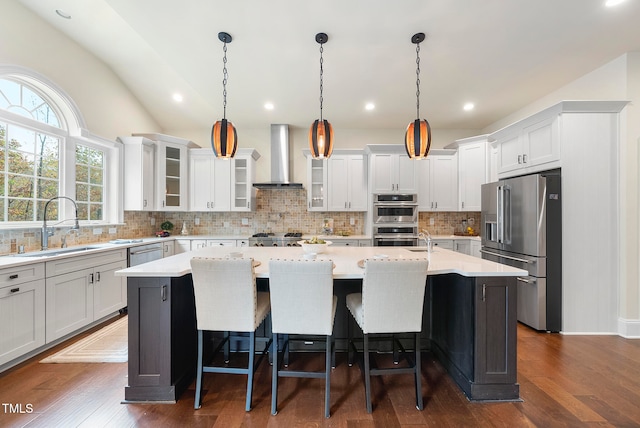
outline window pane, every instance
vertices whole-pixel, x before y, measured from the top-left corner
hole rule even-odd
[[[103,182],[103,173],[102,169],[100,169],[92,168],[90,174],[90,183],[95,184],[102,184]]]
[[[6,130],[6,126],[4,123],[0,123],[0,147],[4,147],[5,145]]]
[[[38,220],[42,221],[44,217],[43,216],[44,211],[47,204],[46,215],[47,221],[52,220],[58,220],[59,214],[58,207],[59,201],[55,200],[48,203],[48,206],[46,201],[38,201]]]
[[[0,79],[0,91],[8,104],[20,105],[20,87],[21,85],[15,82],[8,80]]]
[[[4,174],[0,174],[0,196],[4,196],[5,194],[5,176]],[[0,219],[2,219],[3,213],[3,211],[0,211]],[[4,199],[0,198],[0,202],[1,201]]]
[[[33,177],[24,176],[8,174],[7,176],[8,182],[8,196],[27,198],[30,198],[34,196],[34,181]]]
[[[28,154],[11,150],[8,154],[8,172],[20,174],[33,175],[34,171],[35,160],[33,155]]]
[[[103,188],[100,186],[90,186],[90,202],[102,202]]]
[[[91,213],[90,220],[101,220],[102,218],[102,204],[91,204],[91,209],[90,207]]]
[[[90,166],[95,167],[102,169],[103,167],[103,155],[104,155],[102,151],[95,150],[91,150],[90,156],[90,160],[89,162]]]
[[[8,221],[33,221],[33,202],[30,200],[8,199]]]
[[[59,157],[59,139],[55,137],[48,135],[39,133],[37,136],[37,150],[36,154],[40,155],[47,158],[57,161]]]
[[[37,199],[49,199],[53,197],[58,195],[58,181],[42,179],[38,179],[38,192]]]
[[[88,214],[88,203],[78,203],[78,218],[82,220],[87,220],[89,219]]]
[[[89,197],[89,186],[86,184],[76,183],[76,201],[87,201],[89,200],[88,195]]]
[[[8,129],[8,147],[12,149],[20,150],[24,152],[30,153],[34,153],[35,141],[35,132],[21,127],[15,126],[10,126]]]
[[[37,160],[38,170],[36,174],[41,177],[55,179],[59,178],[59,166],[58,162],[56,158],[48,158],[38,157]]]
[[[5,172],[5,153],[6,153],[4,149],[0,149],[0,174],[1,174]]]
[[[88,176],[89,172],[88,171],[88,167],[85,165],[76,164],[76,180],[77,182],[88,183],[89,181]]]
[[[88,149],[86,146],[78,145],[76,147],[76,163],[87,165],[89,164],[88,153]]]

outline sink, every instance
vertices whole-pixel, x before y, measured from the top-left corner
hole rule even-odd
[[[85,246],[83,247],[76,247],[45,251],[33,252],[22,254],[13,254],[10,256],[17,257],[52,257],[66,254],[75,253],[79,253],[84,252],[95,249],[103,248],[99,246]]]

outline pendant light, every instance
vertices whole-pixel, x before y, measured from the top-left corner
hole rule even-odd
[[[226,86],[228,78],[228,74],[226,66],[227,60],[226,54],[227,50],[227,43],[232,42],[232,37],[227,32],[220,32],[218,35],[219,40],[223,42],[223,50],[224,54],[223,61],[223,120],[215,122],[212,129],[211,140],[213,152],[219,158],[228,159],[233,158],[237,149],[237,134],[236,129],[232,123],[226,120],[226,106],[227,102],[226,97],[227,95]]]
[[[315,120],[311,127],[309,133],[309,144],[312,157],[316,159],[325,159],[331,156],[333,148],[333,130],[332,126],[328,121],[323,119],[322,111],[323,105],[323,44],[328,41],[328,36],[324,33],[318,33],[315,37],[316,42],[320,43],[320,120]]]
[[[415,120],[408,125],[405,135],[405,146],[408,156],[412,159],[425,159],[428,155],[431,144],[431,127],[426,119],[420,119],[419,105],[420,89],[420,58],[419,54],[420,50],[420,43],[425,40],[425,33],[418,33],[413,35],[411,39],[412,43],[416,44],[416,89],[416,96],[417,100],[416,105],[417,112]]]

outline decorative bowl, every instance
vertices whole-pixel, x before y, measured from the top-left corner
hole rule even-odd
[[[305,253],[314,253],[319,254],[325,252],[327,246],[332,244],[332,242],[330,241],[326,241],[325,239],[325,243],[321,244],[313,244],[307,243],[303,240],[299,241],[298,242],[298,243],[302,248]]]

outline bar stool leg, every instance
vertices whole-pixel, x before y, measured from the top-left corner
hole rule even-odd
[[[326,336],[325,369],[325,417],[328,418],[330,417],[330,377],[331,373],[332,353],[332,336]]]
[[[272,416],[277,414],[277,394],[278,372],[278,338],[276,333],[272,333],[272,350],[271,352],[273,357],[272,372],[272,391],[271,412]]]
[[[197,368],[196,391],[195,399],[194,404],[194,409],[198,409],[201,408],[202,387],[203,367],[203,334],[202,330],[198,330],[197,334],[198,340],[198,347]]]
[[[417,404],[416,406],[418,410],[422,411],[424,407],[423,405],[423,401],[421,385],[421,360],[420,337],[421,333],[417,332],[415,338],[415,378],[416,396]]]
[[[225,341],[226,341],[224,345],[224,360],[225,364],[228,364],[230,360],[230,332],[228,331],[224,331],[223,336]]]
[[[395,365],[399,364],[399,352],[396,340],[396,335],[394,334],[392,334],[392,339],[391,337],[392,342],[393,352],[393,364]]]
[[[247,387],[246,400],[246,406],[245,411],[251,411],[252,394],[252,390],[255,367],[255,332],[251,332],[249,339],[249,350],[248,373]]]
[[[367,410],[368,413],[372,413],[371,394],[370,369],[369,351],[368,334],[364,334],[364,356],[365,378],[365,390]]]

